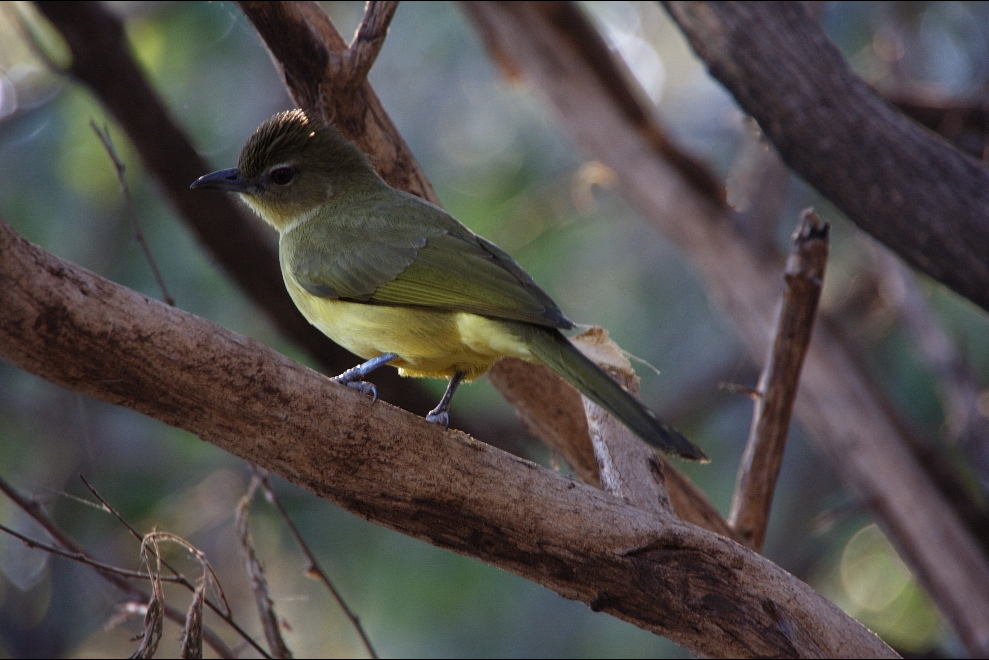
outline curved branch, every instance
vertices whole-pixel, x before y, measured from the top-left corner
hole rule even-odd
[[[188,431],[379,524],[487,562],[676,641],[696,653],[714,656],[896,657],[881,640],[801,582],[767,560],[729,540],[686,523],[667,513],[642,511],[600,491],[405,412],[334,383],[254,341],[104,279],[29,244],[0,221],[0,358],[75,391],[132,409]]]
[[[723,84],[775,145],[786,163],[859,225],[914,266],[989,311],[989,169],[891,108],[855,75],[801,2],[667,2],[666,6],[714,77]]]

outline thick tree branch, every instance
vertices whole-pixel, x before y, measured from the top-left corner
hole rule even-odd
[[[745,111],[755,118],[788,165],[847,214],[849,218],[917,268],[989,311],[989,194],[989,170],[891,108],[855,75],[801,2],[667,2],[668,9],[714,77],[725,85]]]
[[[895,657],[878,638],[785,571],[738,544],[660,512],[651,513],[629,506],[612,496],[380,402],[376,404],[249,339],[113,283],[31,245],[0,224],[0,358],[83,394],[121,405],[186,430],[377,523],[498,566],[671,639],[699,654],[721,656]]]
[[[751,249],[735,228],[734,218],[720,201],[698,191],[693,170],[681,170],[681,159],[667,159],[648,136],[665,132],[650,114],[648,124],[626,106],[631,94],[613,95],[616,79],[630,85],[631,75],[611,56],[601,36],[581,25],[588,21],[572,3],[534,2],[469,2],[461,5],[489,43],[498,43],[497,52],[512,58],[514,68],[528,76],[533,88],[543,92],[574,139],[617,174],[630,199],[649,220],[680,245],[707,282],[712,295],[728,313],[754,360],[764,360],[780,291],[779,280],[783,263]],[[906,561],[912,567],[974,657],[989,654],[989,563],[975,540],[911,452],[906,428],[832,323],[820,317],[805,363],[797,410],[804,427],[829,459],[837,475],[858,492]],[[933,177],[918,185],[943,186],[941,178]]]

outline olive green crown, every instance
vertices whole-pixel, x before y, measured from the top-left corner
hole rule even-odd
[[[323,129],[321,123],[313,121],[301,108],[278,113],[260,125],[245,145],[240,155],[238,166],[243,176],[249,179],[259,176],[265,167],[281,162],[304,151],[307,143]]]
[[[278,113],[263,123],[248,140],[239,156],[238,167],[242,176],[251,181],[261,176],[266,168],[282,163],[305,163],[309,166],[325,172],[346,172],[352,176],[375,172],[364,153],[352,143],[341,135],[336,128],[324,124],[321,120],[300,109],[294,109]]]

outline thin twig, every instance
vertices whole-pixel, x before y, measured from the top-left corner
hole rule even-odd
[[[209,578],[215,588],[224,608],[219,614],[225,613],[229,616],[231,612],[231,608],[216,574],[205,553],[184,538],[176,534],[169,532],[152,531],[142,538],[142,545],[146,544],[146,540],[152,535],[155,539],[155,549],[157,549],[157,542],[163,540],[172,542],[181,546],[194,556],[199,563],[203,571],[202,581]],[[183,580],[183,584],[188,587],[192,587],[191,582],[181,574],[176,575]],[[174,569],[168,568],[174,573]]]
[[[52,521],[37,502],[24,496],[0,476],[0,492],[2,492],[44,529],[55,541],[72,554],[79,556],[89,556],[73,540]],[[98,568],[97,573],[132,599],[147,603],[150,597],[146,592],[128,582],[124,577],[113,571],[108,571]],[[236,655],[211,628],[205,628],[203,633],[204,641],[222,658],[232,658]],[[166,606],[164,613],[171,620],[181,624],[185,619],[183,613],[177,609]],[[225,621],[250,643],[255,644],[234,622]]]
[[[786,286],[770,356],[760,378],[750,434],[739,468],[735,493],[728,522],[750,548],[760,552],[765,538],[773,495],[782,460],[802,365],[807,352],[821,291],[828,252],[829,225],[818,217],[810,208],[803,212],[794,237],[794,244],[785,271]]]
[[[289,658],[293,657],[282,635],[279,622],[270,593],[268,582],[261,563],[254,549],[248,525],[248,511],[252,500],[260,484],[260,478],[256,473],[252,479],[247,491],[237,504],[235,514],[235,526],[244,567],[254,596],[263,630],[273,657],[280,658]]]
[[[102,509],[115,517],[142,545],[146,536],[141,534],[86,480],[84,476],[80,474],[80,478],[91,493],[100,503]],[[223,592],[218,579],[214,576],[213,584],[215,584],[223,606],[222,609],[217,607],[208,600],[206,602],[217,614],[226,619],[232,619],[232,612]],[[180,572],[163,558],[160,558],[161,565],[168,569],[178,580],[178,582],[194,593],[197,587]],[[184,545],[192,553],[200,555],[201,551],[179,537],[162,532],[158,532],[159,536],[167,535],[169,539]],[[150,552],[156,552],[153,547]]]
[[[389,26],[399,3],[395,1],[380,1],[372,0],[366,3],[365,13],[352,41],[347,49],[339,56],[342,69],[339,74],[350,86],[363,84],[384,43]]]
[[[206,599],[205,604],[227,624],[232,628],[249,644],[266,658],[272,657],[234,620],[233,615],[218,582],[214,577],[214,583],[221,598],[222,608],[209,599]],[[125,519],[99,493],[81,474],[80,478],[89,491],[98,499],[104,509],[113,516],[139,541],[143,543],[144,537]],[[162,565],[170,571],[179,579],[179,583],[195,594],[196,586],[166,561],[162,558]],[[178,622],[184,622],[186,617],[177,610],[173,610],[178,618],[172,619]]]
[[[84,553],[68,551],[32,538],[22,534],[0,523],[0,530],[20,540],[29,547],[43,550],[51,554],[57,555],[92,567],[99,570],[115,574],[123,577],[144,580],[152,580],[153,576],[142,572],[125,569],[98,561]],[[181,583],[181,579],[176,577],[161,578],[162,580],[175,583]]]
[[[80,479],[93,496],[98,500],[100,509],[112,515],[139,543],[143,543],[145,536],[140,533],[97,491],[95,487],[88,482],[84,475],[80,474]],[[178,577],[187,587],[192,585],[183,575],[164,560],[162,560],[162,565],[172,572],[174,576]],[[83,499],[72,496],[73,498],[90,505],[94,504]]]
[[[89,124],[103,145],[114,166],[121,189],[126,211],[132,225],[135,239],[141,247],[162,293],[163,299],[167,304],[174,306],[175,300],[168,290],[163,278],[142,232],[137,214],[125,177],[125,165],[117,154],[111,139],[108,127],[104,125],[102,129],[91,119]]]
[[[164,602],[163,592],[160,588],[160,583],[164,580],[161,576],[162,557],[159,548],[159,541],[164,540],[179,544],[195,557],[200,565],[202,573],[196,584],[184,624],[182,634],[182,658],[202,658],[202,634],[203,630],[202,611],[206,590],[209,584],[213,584],[228,610],[229,606],[216,575],[205,553],[183,538],[168,532],[152,531],[142,539],[141,553],[151,572],[149,554],[156,559],[156,566],[152,576],[152,583],[155,588],[153,598],[149,605],[149,616],[152,611],[157,611]]]
[[[140,553],[146,564],[148,571],[151,576],[152,592],[145,614],[145,626],[140,645],[131,658],[149,659],[153,657],[162,636],[163,622],[164,595],[161,576],[161,555],[158,549],[155,534],[151,533],[142,541]],[[156,561],[152,569],[151,560],[152,555]]]
[[[271,486],[267,472],[255,466],[255,474],[258,475],[267,501],[273,505],[282,517],[290,532],[309,563],[306,572],[309,576],[318,578],[329,591],[341,609],[350,621],[359,635],[371,658],[377,659],[379,657],[373,647],[358,617],[349,607],[326,573],[321,566],[279,498]]]
[[[202,614],[206,589],[206,581],[202,580],[195,590],[187,612],[185,625],[182,632],[181,642],[183,658],[202,658],[202,634],[204,627]]]

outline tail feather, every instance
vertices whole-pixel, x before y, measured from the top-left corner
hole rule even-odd
[[[599,367],[582,353],[558,330],[526,324],[517,324],[527,345],[535,357],[563,378],[585,396],[606,410],[646,442],[663,451],[689,459],[707,462],[708,458],[702,451],[671,426],[662,420],[619,385]]]

